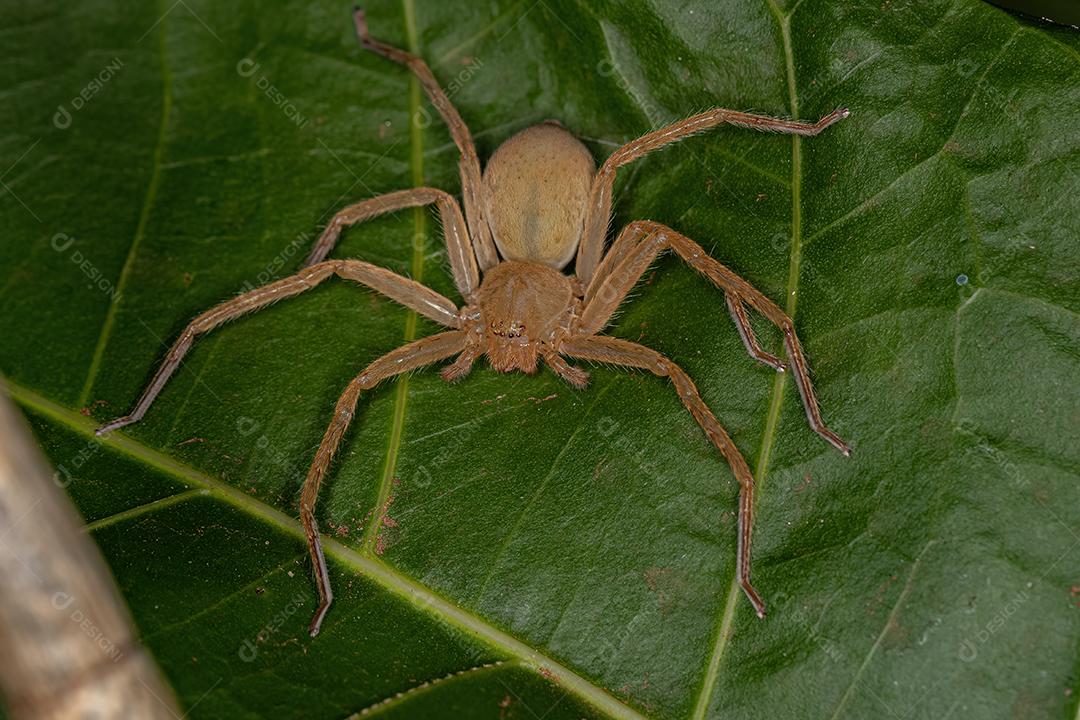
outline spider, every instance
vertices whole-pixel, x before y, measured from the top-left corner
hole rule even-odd
[[[482,355],[496,371],[536,373],[540,361],[575,388],[585,389],[590,374],[568,362],[567,358],[645,370],[671,381],[685,407],[726,460],[740,485],[736,578],[759,618],[765,616],[765,604],[749,580],[754,481],[745,459],[701,397],[687,373],[660,353],[631,341],[599,334],[646,270],[663,251],[672,251],[724,292],[728,309],[749,355],[780,373],[789,367],[761,347],[750,324],[747,306],[759,312],[783,332],[783,342],[811,429],[847,456],[850,448],[822,420],[803,352],[791,320],[777,305],[708,254],[697,243],[669,227],[653,221],[631,221],[604,253],[616,169],[653,151],[724,123],[758,130],[812,136],[848,115],[847,109],[838,109],[812,124],[715,108],[646,134],[614,151],[598,169],[588,149],[558,121],[546,121],[519,132],[497,148],[483,172],[468,128],[422,58],[370,37],[362,9],[353,14],[361,46],[409,68],[447,125],[459,152],[464,213],[453,196],[437,188],[421,187],[388,193],[348,206],[333,216],[298,273],[246,292],[197,316],[177,339],[131,412],[98,428],[98,436],[140,420],[192,346],[196,337],[244,314],[302,293],[335,275],[361,284],[450,329],[406,344],[374,360],[346,386],[318,448],[301,491],[300,512],[321,600],[308,630],[316,637],[334,597],[314,511],[320,487],[353,416],[361,393],[394,376],[454,358],[440,373],[448,383],[464,378]],[[344,229],[388,212],[435,204],[441,217],[453,280],[465,303],[462,307],[424,285],[362,260],[326,259]],[[574,275],[562,271],[575,257]]]

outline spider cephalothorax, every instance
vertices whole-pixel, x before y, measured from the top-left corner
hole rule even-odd
[[[389,193],[348,206],[332,218],[300,272],[230,299],[194,319],[177,340],[130,414],[99,427],[99,434],[136,422],[143,416],[197,337],[229,320],[300,293],[335,275],[364,285],[446,327],[446,331],[408,343],[376,359],[349,383],[339,400],[303,486],[300,505],[321,602],[310,626],[312,636],[318,633],[333,596],[314,512],[318,491],[356,409],[360,393],[395,375],[454,358],[441,372],[446,380],[462,379],[481,355],[498,371],[536,372],[541,361],[566,381],[583,389],[588,373],[568,363],[566,358],[644,369],[673,383],[683,404],[729,464],[740,485],[737,578],[758,615],[764,617],[765,605],[749,581],[754,481],[745,460],[683,370],[662,355],[640,344],[599,334],[642,275],[661,252],[672,251],[724,292],[728,309],[750,356],[781,373],[789,367],[761,348],[748,319],[747,306],[759,312],[783,331],[784,347],[812,430],[846,455],[850,449],[821,419],[807,364],[790,318],[774,303],[709,255],[694,241],[668,227],[652,221],[631,221],[605,251],[615,171],[621,166],[659,148],[723,123],[785,133],[814,135],[848,114],[837,109],[814,124],[783,120],[716,108],[647,134],[615,150],[598,170],[586,147],[559,123],[550,121],[529,128],[508,139],[496,150],[483,173],[467,127],[421,58],[371,38],[360,10],[354,16],[361,43],[367,48],[411,68],[447,124],[459,150],[464,212],[453,197],[439,189],[423,187]],[[397,209],[434,204],[441,215],[453,281],[465,302],[463,308],[426,286],[364,261],[326,259],[344,228]],[[575,257],[574,276],[562,271]]]
[[[561,341],[568,333],[578,301],[570,277],[542,263],[518,261],[504,261],[486,273],[478,293],[478,317],[474,320],[483,334],[483,351],[494,369],[503,372],[519,370],[529,373],[537,372],[539,358],[556,354]]]

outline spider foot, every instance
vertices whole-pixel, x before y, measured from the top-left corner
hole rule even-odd
[[[446,382],[455,382],[467,376],[471,371],[476,355],[467,352],[461,354],[453,363],[445,367],[441,370],[440,375]]]
[[[755,359],[772,368],[779,373],[787,372],[787,365],[776,356],[762,350],[760,353],[755,355]]]
[[[136,422],[136,419],[129,416],[126,416],[117,418],[102,425],[95,430],[95,435],[100,437],[112,431]]]
[[[766,608],[764,603],[760,596],[748,580],[740,579],[739,583],[754,609],[758,617],[764,619],[766,615]]]
[[[469,369],[462,369],[453,365],[451,365],[443,369],[440,374],[443,380],[449,383],[453,383],[462,379],[468,375],[470,371]]]
[[[584,389],[588,385],[590,377],[589,373],[571,365],[565,361],[562,357],[554,353],[543,356],[546,364],[560,377],[578,389]]]
[[[851,448],[834,432],[823,426],[813,426],[814,431],[827,442],[838,450],[846,457],[851,456]]]
[[[356,4],[353,9],[353,15],[354,23],[358,37],[362,43],[366,44],[366,41],[370,40],[370,36],[367,25],[364,8]]]
[[[839,108],[820,119],[816,125],[816,130],[820,131],[841,120],[847,118],[850,114],[849,108]]]
[[[399,54],[401,52],[373,38],[370,34],[366,20],[365,10],[359,6],[354,6],[353,17],[357,36],[359,41],[364,48],[377,54],[400,62],[404,61],[395,56],[395,51]]]
[[[329,609],[331,602],[329,601],[321,602],[312,619],[309,628],[309,633],[312,638],[316,637],[320,632],[323,621]]]
[[[588,372],[575,367],[569,366],[567,370],[561,373],[562,377],[575,387],[579,389],[583,389],[587,387],[590,379],[590,376]]]
[[[411,67],[416,58],[405,51],[374,38],[370,35],[366,19],[365,11],[360,6],[354,6],[353,17],[358,40],[364,48],[391,60]]]

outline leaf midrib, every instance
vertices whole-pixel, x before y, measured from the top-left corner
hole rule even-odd
[[[700,690],[691,715],[692,720],[703,720],[707,714],[734,619],[736,604],[741,593],[737,580],[737,576],[733,575],[717,625],[714,642]],[[801,254],[801,147],[799,135],[792,135],[792,179],[790,184],[792,195],[792,242],[789,260],[785,309],[788,316],[794,318]],[[788,373],[778,373],[774,379],[763,437],[754,472],[755,485],[760,499],[760,490],[766,474],[778,426],[785,385]],[[765,0],[770,13],[775,17],[780,30],[784,48],[787,86],[792,119],[798,119],[798,101],[796,89],[793,53],[790,36],[790,14],[785,16],[773,0]],[[651,120],[637,97],[628,90],[628,95],[641,109],[646,118]],[[763,171],[748,163],[749,167]]]
[[[157,10],[160,18],[159,43],[159,53],[162,75],[162,109],[158,135],[152,158],[152,166],[150,179],[131,245],[126,256],[98,338],[84,384],[75,403],[81,407],[87,403],[104,357],[104,353],[112,332],[124,289],[132,271],[137,253],[145,234],[151,212],[159,188],[169,120],[172,106],[172,74],[168,64],[166,52],[166,29],[168,12],[163,12],[159,1]]]
[[[649,720],[645,716],[560,662],[444,598],[387,563],[366,549],[356,550],[331,537],[323,536],[323,547],[327,553],[365,578],[397,596],[421,613],[426,612],[511,656],[527,667],[565,688],[599,710],[618,720]],[[101,437],[94,436],[95,424],[93,420],[8,380],[6,386],[11,398],[24,408],[46,417],[80,435],[140,462],[187,485],[196,485],[207,494],[267,523],[300,540],[306,537],[298,520],[228,484],[118,432]],[[105,523],[107,518],[96,522]]]
[[[376,502],[371,516],[372,520],[364,532],[361,546],[367,551],[375,547],[392,490],[403,434],[404,423],[408,400],[409,374],[399,376],[396,382],[393,412],[386,456]],[[408,118],[410,130],[410,156],[411,178],[413,188],[424,185],[422,128],[416,121],[422,100],[420,83],[414,75],[410,75],[410,100]],[[425,207],[413,208],[414,222],[410,271],[412,280],[423,283],[427,216]],[[408,48],[412,54],[419,54],[419,45],[413,0],[402,0]],[[409,343],[416,339],[418,316],[415,311],[408,310],[402,343]]]
[[[721,663],[734,623],[735,607],[741,593],[736,574],[731,581],[720,619],[713,648],[699,695],[692,716],[692,720],[703,720],[708,712],[719,673]],[[800,136],[792,134],[792,169],[791,190],[792,204],[791,245],[786,292],[785,313],[794,320],[796,307],[801,257],[801,149]],[[770,403],[754,473],[756,496],[760,500],[762,487],[767,471],[776,435],[788,373],[776,373],[773,382]],[[791,119],[799,119],[799,112],[793,54],[790,32],[790,14],[785,17],[774,0],[764,0],[779,27],[783,44]]]

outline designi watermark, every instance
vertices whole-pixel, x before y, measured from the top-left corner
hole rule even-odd
[[[123,67],[123,63],[118,57],[114,57],[109,63],[76,94],[68,103],[59,105],[53,117],[53,125],[60,130],[66,130],[73,124],[73,112],[77,112],[84,108],[92,99],[102,91],[107,83],[114,78]]]
[[[1008,621],[1030,597],[1026,590],[1021,590],[1006,602],[990,620],[986,623],[971,637],[965,639],[961,644],[958,655],[961,660],[968,663],[975,661],[979,653],[979,648],[986,644],[995,635],[1003,629]]]
[[[77,623],[86,636],[92,640],[105,654],[114,663],[121,661],[124,655],[123,651],[114,643],[106,637],[99,627],[76,606],[76,598],[70,594],[62,591],[54,593],[51,599],[51,603],[56,610],[67,613],[69,619],[73,622]]]
[[[295,104],[278,88],[273,84],[265,74],[259,74],[258,78],[254,81],[257,88],[298,128],[303,129],[310,123],[310,119],[301,113]],[[253,78],[259,71],[262,65],[252,58],[243,58],[237,63],[236,68],[238,75],[245,78]]]
[[[78,249],[72,249],[68,257],[72,263],[76,265],[91,282],[91,286],[105,293],[114,301],[120,297],[119,289]],[[60,253],[66,253],[77,240],[63,232],[54,234],[50,242],[51,248]]]
[[[252,662],[257,658],[259,651],[258,645],[266,641],[268,637],[277,631],[305,604],[309,595],[303,592],[298,592],[291,598],[289,602],[270,619],[259,631],[254,638],[247,639],[242,642],[238,650],[238,655],[241,660],[246,663]]]

